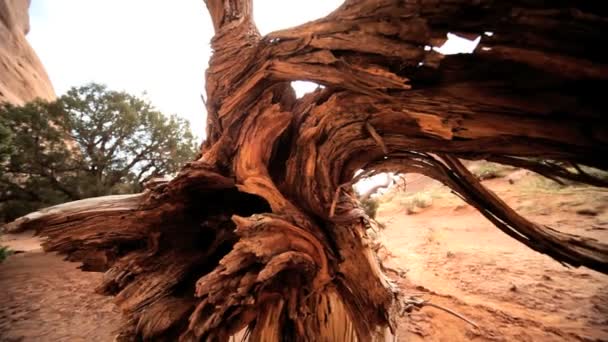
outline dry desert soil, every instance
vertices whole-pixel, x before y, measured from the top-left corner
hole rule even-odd
[[[381,197],[377,220],[386,227],[374,235],[383,246],[379,254],[389,274],[406,298],[413,296],[455,311],[474,323],[476,327],[435,307],[427,306],[404,315],[399,322],[398,341],[608,341],[608,276],[584,268],[576,269],[564,267],[548,257],[532,251],[503,234],[472,208],[466,205],[443,187],[421,176],[408,176],[407,190],[391,191]],[[111,299],[92,293],[102,274],[81,272],[75,263],[63,262],[60,256],[40,252],[39,241],[28,233],[16,235],[3,235],[0,243],[23,252],[10,256],[0,267],[0,341],[111,341],[121,318]],[[511,170],[505,176],[483,182],[519,211],[535,221],[569,232],[608,242],[608,191],[594,188],[571,186],[562,187],[520,170]]]

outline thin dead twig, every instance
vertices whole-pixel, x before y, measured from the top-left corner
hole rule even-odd
[[[385,156],[389,155],[389,151],[387,147],[382,138],[372,125],[368,122],[367,123],[366,121],[365,126],[371,136],[375,141],[381,148]]]
[[[420,309],[425,306],[429,306],[434,307],[452,315],[462,320],[479,329],[479,327],[476,323],[455,311],[437,304],[432,303],[427,300],[422,299],[413,297],[411,297],[404,301],[404,307],[402,311],[402,315],[406,312],[410,312],[414,309]]]

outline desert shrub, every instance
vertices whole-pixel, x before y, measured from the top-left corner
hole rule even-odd
[[[506,176],[507,172],[513,168],[508,166],[489,162],[481,162],[471,168],[471,172],[480,180],[485,180],[503,177]]]
[[[532,174],[529,178],[527,183],[523,184],[530,190],[534,191],[557,192],[569,191],[572,188],[587,188],[589,185],[565,179],[560,179],[561,183],[537,174]],[[585,173],[591,176],[608,181],[608,172],[590,167],[580,166],[580,169]],[[573,173],[578,173],[579,171],[572,167],[567,167],[568,170]]]
[[[3,262],[6,258],[8,256],[11,254],[12,254],[12,252],[8,247],[4,246],[0,246],[0,262]]]
[[[425,192],[419,192],[409,196],[400,198],[400,205],[405,208],[406,212],[410,214],[414,213],[417,208],[423,209],[431,206],[433,202],[433,199],[431,195]]]
[[[545,177],[541,176],[537,176],[532,178],[530,182],[531,187],[536,190],[541,190],[550,192],[562,190],[568,186],[568,183],[561,184],[555,181]]]
[[[361,204],[365,212],[370,218],[374,219],[376,216],[377,211],[379,206],[379,200],[376,198],[371,198],[371,197],[361,201]]]
[[[416,207],[421,208],[425,208],[429,207],[432,203],[432,198],[430,195],[423,193],[417,193],[413,198],[413,203]]]

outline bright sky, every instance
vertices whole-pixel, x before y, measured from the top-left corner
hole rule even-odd
[[[205,6],[202,0],[32,0],[30,11],[31,30],[27,38],[39,56],[46,69],[58,95],[65,93],[69,88],[91,82],[103,83],[116,90],[124,90],[140,97],[145,92],[148,98],[158,109],[167,114],[174,113],[189,120],[193,130],[199,137],[203,138],[206,113],[200,96],[204,91],[204,73],[211,53],[209,43],[213,33],[212,25]],[[262,34],[300,24],[326,15],[341,4],[342,0],[314,0],[298,1],[254,0],[254,18]]]

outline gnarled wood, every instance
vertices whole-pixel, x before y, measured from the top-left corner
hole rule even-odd
[[[48,238],[45,247],[83,262],[85,269],[107,271],[97,292],[114,295],[126,318],[118,339],[225,340],[244,329],[252,341],[375,340],[394,334],[394,317],[399,305],[398,294],[383,274],[365,233],[369,223],[350,186],[358,179],[379,172],[413,172],[426,174],[446,184],[508,235],[522,243],[565,264],[589,267],[608,274],[608,246],[603,242],[565,234],[524,219],[483,186],[462,165],[458,158],[488,160],[530,169],[549,177],[606,186],[606,182],[580,171],[573,172],[557,163],[607,168],[608,137],[603,90],[608,79],[605,53],[595,49],[608,22],[608,13],[599,5],[574,1],[543,2],[533,1],[454,0],[446,1],[349,0],[327,17],[262,37],[255,27],[250,0],[207,0],[214,27],[213,54],[206,75],[208,126],[200,158],[186,166],[174,180],[151,183],[143,194],[85,200],[31,214],[10,224],[11,229],[32,228]],[[470,55],[443,56],[428,47],[440,44],[448,32],[474,37],[492,31],[492,37],[484,35],[476,52]],[[298,100],[289,84],[295,80],[310,80],[324,86]]]

